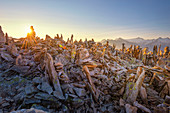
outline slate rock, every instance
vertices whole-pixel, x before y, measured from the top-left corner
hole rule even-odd
[[[38,99],[33,99],[35,98],[31,99],[26,99],[24,100],[24,104],[32,104],[38,103],[42,102]]]
[[[50,111],[46,108],[40,105],[34,104],[30,107],[32,108],[45,111],[48,112]]]
[[[7,61],[13,61],[14,59],[7,53],[2,52],[1,55],[1,57]]]
[[[127,104],[125,105],[126,113],[137,113],[137,107],[132,106],[129,104]]]
[[[83,105],[84,103],[84,101],[83,100],[78,98],[76,98],[72,99],[72,102],[71,102],[74,107],[77,108]]]
[[[36,93],[34,97],[38,99],[47,100],[52,96],[46,93],[40,92],[37,93],[37,95]]]
[[[0,77],[0,82],[4,80],[4,78],[2,77]]]
[[[73,88],[76,93],[79,97],[81,97],[86,95],[86,90],[82,88]]]
[[[25,89],[25,93],[28,95],[39,91],[37,90],[36,90],[32,84],[30,84],[26,86]]]
[[[19,73],[23,74],[28,73],[28,72],[30,68],[30,66],[26,66],[14,65],[11,69]]]
[[[43,91],[49,93],[47,94],[51,94],[53,91],[52,87],[46,82],[42,82],[41,88],[39,88]]]
[[[61,94],[61,93],[57,91],[53,91],[53,95],[57,98],[63,100],[66,98],[62,95]]]
[[[6,97],[5,100],[9,102],[14,102],[14,100],[9,97]]]
[[[165,103],[170,104],[170,96],[166,95],[165,99]]]
[[[12,113],[48,113],[45,111],[32,108],[30,109],[23,109],[15,111],[10,112]]]
[[[13,97],[13,98],[15,102],[22,101],[23,100],[25,96],[25,92],[21,92],[19,93]]]
[[[0,104],[4,103],[3,102],[3,98],[1,96],[0,98]]]
[[[11,105],[7,102],[4,103],[0,106],[5,107],[9,106]]]
[[[62,105],[62,111],[67,112],[68,112],[68,107],[64,105]]]
[[[154,109],[154,113],[168,113],[168,111],[169,111],[167,107],[155,107]]]
[[[36,84],[40,84],[42,81],[41,77],[36,77],[33,79],[33,83]]]
[[[47,100],[51,102],[53,101],[54,102],[59,100],[52,95],[47,94],[47,93],[40,92],[36,94],[35,94],[34,98],[43,100]]]

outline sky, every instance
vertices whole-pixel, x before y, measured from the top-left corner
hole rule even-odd
[[[3,31],[8,33],[8,35],[16,38],[25,37],[29,31],[29,26],[34,26],[37,36],[44,38],[46,34],[47,34],[53,37],[57,34],[62,34],[65,40],[71,37],[71,34],[73,34],[75,39],[90,39],[94,38],[97,42],[103,39],[114,39],[120,37],[126,39],[140,37],[147,39],[151,39],[161,37],[170,37],[170,0],[0,0],[0,24],[2,27]]]

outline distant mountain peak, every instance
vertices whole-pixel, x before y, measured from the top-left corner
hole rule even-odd
[[[125,44],[126,47],[130,47],[130,45],[140,45],[142,47],[149,47],[150,50],[153,50],[154,45],[155,45],[159,46],[161,43],[162,47],[161,45],[161,50],[165,49],[163,48],[170,45],[170,38],[168,37],[164,38],[160,37],[156,39],[144,39],[140,37],[136,37],[138,38],[127,39],[119,38],[114,39],[116,40],[112,39],[108,39],[106,40],[105,38],[105,41],[109,41],[109,44],[112,44],[110,45],[115,44],[116,46],[116,48],[120,49],[122,47],[122,43],[126,43]],[[102,43],[107,43],[103,41]]]
[[[145,40],[143,38],[139,37],[135,38],[138,39]]]
[[[119,38],[114,39],[116,40],[125,40],[123,38],[119,37]]]

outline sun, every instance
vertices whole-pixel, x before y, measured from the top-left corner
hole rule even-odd
[[[31,31],[30,27],[26,27],[25,30],[26,34],[29,33],[31,33]]]
[[[35,28],[35,25],[29,24],[25,25],[24,26],[24,31],[26,35],[29,33],[33,32],[30,27],[30,26],[34,26]]]
[[[26,48],[25,49],[34,45],[37,43],[36,38],[36,32],[34,30],[33,26],[30,26],[30,28],[26,28],[25,30],[27,34],[27,35],[24,40],[22,46],[22,48]]]

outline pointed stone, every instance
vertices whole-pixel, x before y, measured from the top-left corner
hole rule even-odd
[[[49,93],[47,94],[51,94],[53,91],[52,87],[46,82],[42,82],[41,89],[43,91]]]
[[[132,106],[129,104],[127,104],[125,105],[126,113],[137,113],[137,107]]]
[[[2,27],[0,25],[0,43],[5,43],[6,41],[5,36],[4,38],[4,34],[2,30]]]

